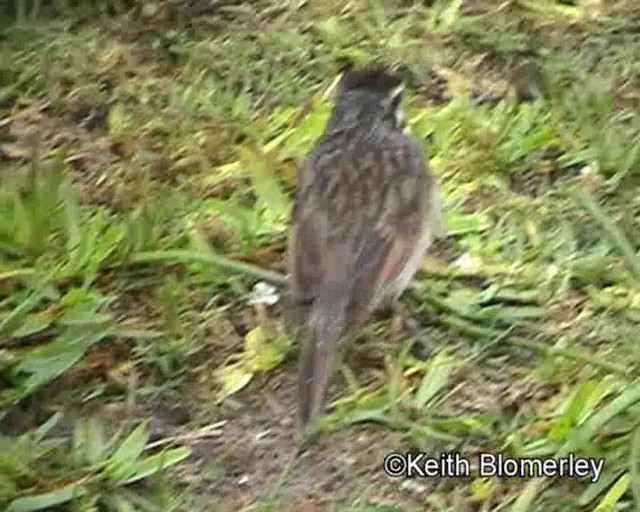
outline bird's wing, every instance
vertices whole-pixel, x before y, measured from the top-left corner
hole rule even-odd
[[[358,254],[354,264],[355,274],[353,307],[364,315],[380,305],[380,302],[403,290],[393,288],[399,286],[400,281],[408,281],[420,260],[411,261],[421,256],[420,248],[432,206],[428,203],[433,194],[434,179],[427,172],[424,161],[414,144],[400,144],[394,146],[381,148],[379,163],[388,174],[385,188],[380,190],[376,204],[379,209],[371,218],[371,226],[358,246]]]
[[[317,171],[312,154],[300,168],[287,251],[287,265],[289,276],[287,315],[286,321],[293,327],[300,327],[307,322],[312,303],[322,289],[328,269],[333,266],[330,259],[333,255],[329,249],[329,241],[332,219],[322,197],[321,173]]]

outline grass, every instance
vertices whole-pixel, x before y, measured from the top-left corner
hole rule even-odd
[[[256,510],[513,510],[627,510],[638,508],[639,419],[640,225],[640,127],[637,115],[640,69],[633,58],[640,50],[633,28],[635,10],[615,5],[592,12],[585,2],[571,8],[551,2],[480,3],[486,13],[468,13],[466,2],[370,2],[298,4],[286,1],[222,7],[206,17],[162,16],[162,9],[148,9],[124,20],[117,9],[109,17],[45,21],[22,4],[18,23],[3,28],[0,67],[0,429],[0,503],[12,510]],[[412,131],[423,142],[442,187],[447,237],[426,259],[408,301],[420,321],[427,352],[419,355],[384,322],[375,323],[350,349],[329,412],[317,427],[322,435],[302,454],[293,449],[295,402],[295,348],[281,326],[280,309],[264,282],[282,285],[282,257],[297,165],[324,127],[332,82],[345,63],[381,62],[396,67],[410,86],[406,104]],[[396,480],[382,474],[383,455],[410,450],[462,453],[498,452],[515,457],[561,457],[569,453],[606,459],[601,480],[480,478]],[[541,68],[543,96],[519,103],[517,62],[533,58]]]

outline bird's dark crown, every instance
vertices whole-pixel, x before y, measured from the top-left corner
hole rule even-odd
[[[383,68],[365,68],[367,69],[352,70],[345,72],[340,81],[339,90],[343,93],[351,91],[365,90],[370,92],[388,94],[401,85],[402,83],[400,79]]]

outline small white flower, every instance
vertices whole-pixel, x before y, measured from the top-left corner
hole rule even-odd
[[[265,282],[259,282],[254,286],[249,303],[252,304],[258,304],[270,306],[276,304],[279,299],[279,295],[275,287]]]
[[[580,174],[583,176],[588,176],[588,177],[597,175],[599,171],[598,165],[597,162],[595,162],[585,166],[580,169]]]
[[[465,253],[459,257],[453,264],[457,267],[463,270],[472,271],[479,269],[481,265],[481,260],[478,258],[473,256],[468,253]]]

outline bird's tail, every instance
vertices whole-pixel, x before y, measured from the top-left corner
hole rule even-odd
[[[348,301],[344,294],[329,293],[318,296],[314,302],[308,322],[308,327],[301,340],[299,363],[299,403],[300,425],[303,429],[320,414],[324,411],[326,403],[329,379],[333,364],[339,354],[340,340],[345,329],[347,305]]]

